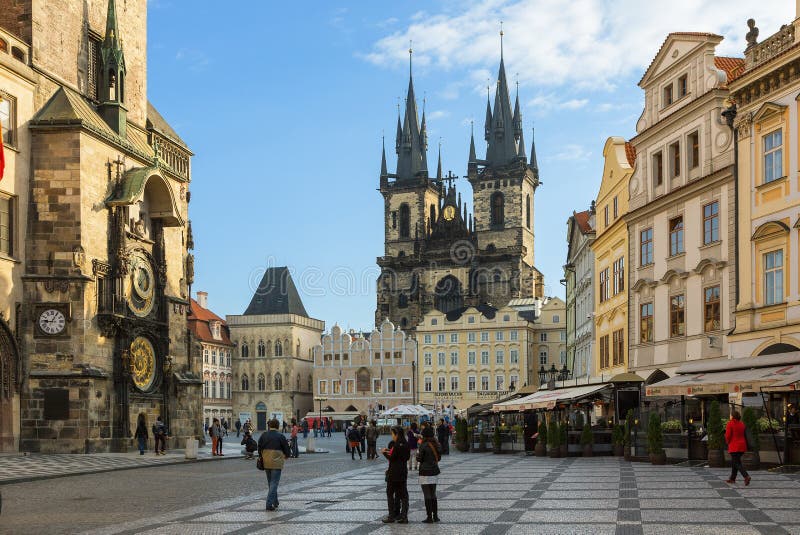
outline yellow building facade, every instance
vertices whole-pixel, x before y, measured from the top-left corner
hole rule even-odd
[[[594,318],[595,324],[594,369],[597,376],[606,378],[627,371],[628,296],[625,272],[628,254],[628,232],[624,215],[628,212],[628,187],[635,157],[632,147],[622,137],[610,137],[606,142],[603,153],[605,161],[600,188],[595,204],[596,214],[596,238],[591,247],[594,254],[595,298]]]
[[[800,138],[800,120],[797,96],[800,89],[800,72],[797,67],[800,60],[799,33],[800,19],[796,19],[759,43],[752,41],[745,52],[744,70],[728,85],[737,111],[734,125],[737,133],[738,170],[738,299],[735,315],[735,327],[730,339],[732,357],[746,357],[800,350],[800,242],[800,174],[797,170]]]

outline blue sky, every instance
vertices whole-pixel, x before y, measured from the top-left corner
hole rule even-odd
[[[358,329],[371,329],[374,320],[376,259],[383,251],[383,199],[377,190],[380,165],[381,133],[386,132],[390,171],[394,166],[393,138],[399,97],[404,96],[408,78],[408,41],[413,40],[415,91],[427,100],[430,172],[435,173],[436,147],[441,137],[444,169],[465,175],[471,118],[482,129],[487,82],[494,87],[499,61],[499,26],[503,20],[508,81],[518,81],[527,144],[534,121],[541,181],[535,200],[536,266],[545,274],[546,294],[563,296],[562,271],[566,253],[565,222],[573,210],[586,210],[598,189],[602,166],[602,148],[608,135],[633,136],[644,101],[637,83],[669,31],[711,31],[726,36],[717,54],[742,56],[747,17],[755,17],[763,39],[794,18],[794,6],[784,0],[762,0],[756,9],[741,2],[672,0],[669,12],[656,12],[649,2],[626,0],[524,0],[368,2],[238,2],[236,11],[206,1],[148,0],[148,94],[153,103],[194,151],[191,212],[195,240],[196,274],[193,291],[208,290],[210,309],[221,315],[243,313],[266,267],[289,265],[310,316]],[[458,185],[463,194],[471,191],[463,178]],[[477,154],[486,152],[480,134]]]

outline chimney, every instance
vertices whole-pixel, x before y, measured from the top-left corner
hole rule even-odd
[[[196,295],[197,295],[197,299],[196,300],[200,307],[207,309],[208,293],[204,291],[198,291]]]

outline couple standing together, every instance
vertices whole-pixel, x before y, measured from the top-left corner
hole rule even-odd
[[[402,427],[396,426],[391,428],[392,440],[381,452],[390,462],[386,474],[388,516],[381,520],[385,523],[408,523],[409,496],[407,488],[408,470],[408,463],[411,458],[411,449],[405,433]],[[427,517],[423,522],[428,523],[439,522],[438,511],[438,502],[436,496],[436,487],[440,473],[439,462],[441,455],[441,448],[436,440],[434,431],[432,427],[428,426],[422,429],[422,442],[416,450],[416,460],[419,464],[419,481],[422,488]]]

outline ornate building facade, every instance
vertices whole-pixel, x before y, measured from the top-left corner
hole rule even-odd
[[[200,345],[199,350],[202,355],[203,401],[203,419],[205,423],[212,424],[214,418],[225,419],[232,425],[234,421],[232,402],[233,377],[232,370],[232,356],[234,348],[227,324],[223,319],[208,309],[208,293],[199,291],[196,299],[191,299],[191,308],[188,320],[188,326],[195,342]]]
[[[243,315],[230,315],[226,317],[232,341],[238,347],[232,359],[233,381],[232,403],[234,418],[251,419],[257,430],[266,430],[268,419],[275,418],[281,421],[302,417],[312,409],[313,377],[313,348],[318,345],[325,322],[309,317],[287,267],[268,268]]]
[[[413,330],[425,314],[435,309],[445,313],[462,307],[488,304],[501,308],[514,298],[542,296],[544,278],[534,266],[533,206],[535,192],[540,183],[534,143],[529,161],[526,153],[518,94],[512,110],[502,53],[493,108],[487,97],[485,128],[486,157],[477,159],[474,136],[471,140],[467,176],[472,188],[474,215],[469,215],[454,184],[456,176],[442,174],[441,153],[435,178],[429,177],[427,158],[427,124],[424,110],[420,123],[413,82],[410,76],[404,116],[398,117],[395,149],[397,156],[396,172],[389,174],[384,147],[380,177],[380,191],[384,200],[385,252],[376,260],[381,270],[377,290],[376,325],[387,318],[405,330]]]
[[[114,0],[87,0],[79,10],[66,0],[47,2],[1,0],[0,92],[6,105],[0,105],[0,123],[16,151],[0,188],[0,233],[9,240],[0,260],[2,271],[11,270],[11,287],[3,289],[0,299],[5,324],[0,325],[0,343],[14,348],[10,355],[2,354],[3,412],[19,415],[1,419],[2,448],[47,452],[121,451],[129,447],[138,414],[145,413],[149,423],[162,414],[175,444],[198,434],[201,418],[199,361],[192,356],[187,329],[188,294],[193,275],[188,211],[191,151],[146,98],[146,1],[128,1],[120,8]],[[9,64],[22,83],[8,83]],[[10,50],[11,65],[2,52]]]
[[[330,333],[322,335],[321,344],[314,348],[314,393],[319,403],[308,416],[314,418],[321,416],[337,421],[352,422],[355,416],[364,415],[370,419],[377,418],[381,411],[398,405],[415,403],[417,342],[385,319],[378,329],[366,334],[345,332],[336,324]]]
[[[595,237],[595,210],[593,205],[590,210],[574,212],[567,222],[567,239],[568,245],[567,262],[564,267],[566,287],[566,314],[568,367],[576,378],[591,377],[593,372],[594,330],[594,257],[591,247]]]

